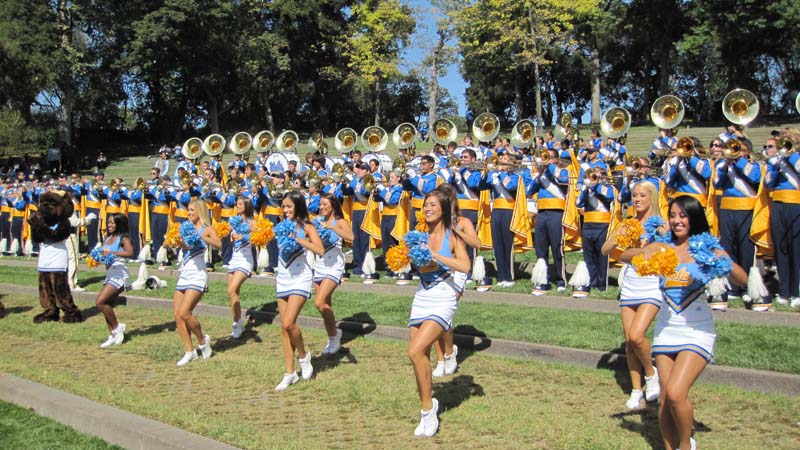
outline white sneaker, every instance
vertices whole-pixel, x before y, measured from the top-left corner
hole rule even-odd
[[[120,345],[124,340],[124,333],[126,329],[126,325],[123,323],[118,323],[118,324],[117,328],[113,331],[114,339],[114,345]]]
[[[752,303],[752,298],[747,294],[743,294],[741,298],[742,300],[745,304]]]
[[[776,296],[775,298],[775,302],[781,305],[787,305],[789,304],[789,300],[779,296]]]
[[[696,443],[694,439],[692,438],[690,438],[690,450],[696,450]]]
[[[790,307],[792,308],[796,308],[800,307],[800,297],[793,297],[790,302]]]
[[[431,437],[435,435],[438,429],[439,421],[437,416],[438,412],[438,400],[434,398],[432,401],[433,405],[430,410],[421,412],[421,418],[420,423],[415,430],[415,436],[420,437]]]
[[[301,367],[301,374],[303,380],[309,380],[312,376],[314,372],[313,367],[311,363],[311,353],[307,351],[306,357],[299,359],[299,363]]]
[[[107,337],[107,340],[100,344],[100,348],[103,349],[107,348],[114,344],[115,340],[115,338],[113,334],[112,334]]]
[[[757,303],[752,305],[751,309],[755,312],[769,312],[770,310],[770,304],[761,303]]]
[[[458,348],[456,345],[453,345],[453,353],[450,355],[445,355],[444,368],[445,375],[450,375],[454,374],[457,369],[458,364],[457,360]]]
[[[238,339],[242,336],[244,329],[243,322],[243,318],[240,318],[240,320],[233,322],[232,327],[232,331],[230,335],[230,337],[235,338],[233,339]]]
[[[329,339],[323,351],[323,355],[332,355],[338,353],[341,347],[341,343],[342,331],[337,329],[335,336],[327,338]]]
[[[70,288],[71,292],[84,292],[85,290],[86,289],[79,286],[75,286],[77,287]]]
[[[658,399],[660,393],[660,389],[658,373],[654,371],[654,374],[650,377],[645,376],[646,387],[645,390],[645,400],[648,402],[652,402]]]
[[[728,307],[727,302],[711,302],[709,305],[712,310],[719,311],[727,311]]]
[[[445,362],[443,361],[438,361],[435,369],[433,369],[432,373],[432,377],[437,378],[443,377],[445,373]]]
[[[643,398],[643,392],[640,390],[632,390],[630,397],[626,403],[626,407],[630,410],[635,410],[640,408],[640,403]]]
[[[290,386],[298,382],[300,377],[295,373],[288,373],[284,375],[282,380],[275,388],[276,391],[282,391],[286,389]]]
[[[210,339],[209,335],[204,335],[204,344],[199,346],[198,347],[198,351],[199,350],[203,359],[207,359],[211,357],[212,353],[212,350],[210,344]]]
[[[186,352],[182,358],[178,361],[176,365],[180,367],[184,366],[190,362],[193,361],[198,358],[196,351],[189,351],[191,352]]]

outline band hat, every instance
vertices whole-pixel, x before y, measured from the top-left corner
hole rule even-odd
[[[561,150],[559,154],[559,157],[562,159],[571,159],[571,154],[569,150]]]

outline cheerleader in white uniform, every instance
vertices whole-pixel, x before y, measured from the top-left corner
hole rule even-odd
[[[214,229],[210,224],[210,216],[205,202],[201,200],[194,200],[188,205],[187,219],[195,228],[200,238],[194,246],[183,245],[183,260],[180,269],[180,274],[173,297],[173,307],[176,327],[184,347],[185,352],[183,357],[177,362],[177,366],[183,366],[198,358],[197,352],[193,347],[191,334],[194,334],[198,342],[202,342],[197,348],[204,359],[210,358],[212,352],[209,336],[203,334],[200,323],[193,314],[193,310],[207,289],[207,277],[204,254],[207,246],[219,249],[221,245],[221,241]]]
[[[232,332],[230,336],[236,339],[240,338],[244,330],[240,301],[240,289],[243,283],[251,276],[254,265],[252,248],[249,234],[243,235],[232,229],[229,238],[233,245],[232,256],[228,264],[227,291],[233,316]],[[252,201],[245,198],[239,197],[236,203],[237,213],[243,224],[247,224],[246,229],[252,229],[254,209]]]
[[[127,217],[119,212],[109,216],[106,223],[107,229],[106,237],[102,246],[103,256],[113,255],[113,261],[106,265],[106,277],[101,290],[96,297],[96,305],[103,314],[110,334],[106,340],[99,347],[104,349],[114,345],[120,345],[124,340],[124,333],[127,326],[123,323],[119,323],[113,309],[113,305],[125,289],[130,288],[130,279],[125,259],[133,257],[133,244],[129,234],[129,226]]]
[[[303,194],[298,191],[291,191],[284,195],[282,202],[284,221],[293,221],[297,228],[292,241],[299,245],[291,253],[286,248],[287,243],[279,241],[279,262],[276,283],[278,309],[281,321],[281,337],[286,369],[283,379],[276,387],[276,391],[282,391],[299,381],[294,364],[294,354],[297,350],[303,380],[309,380],[313,374],[313,367],[311,363],[311,353],[305,349],[301,330],[295,321],[311,292],[313,272],[306,258],[306,251],[309,250],[319,256],[324,255],[324,248],[316,229],[308,220],[308,212]]]
[[[657,276],[640,276],[631,264],[624,264],[620,272],[619,284],[620,288],[619,305],[621,309],[621,318],[625,339],[627,364],[632,386],[632,391],[625,405],[629,409],[638,409],[643,398],[648,402],[657,400],[660,390],[658,376],[652,361],[650,341],[645,337],[649,326],[661,307],[662,297]],[[631,190],[632,206],[636,214],[636,220],[643,224],[648,218],[659,216],[658,193],[656,186],[648,181],[638,181]],[[601,250],[604,255],[610,255],[616,247],[616,237],[626,231],[626,227],[621,225],[607,239]],[[642,378],[644,374],[646,389],[642,391]]]
[[[420,283],[414,297],[409,321],[410,339],[408,354],[413,366],[422,408],[420,422],[415,431],[415,436],[432,437],[438,429],[438,401],[432,397],[432,374],[430,362],[430,348],[446,331],[450,330],[460,291],[453,276],[454,272],[469,272],[469,260],[463,240],[451,231],[452,223],[452,207],[447,195],[439,190],[434,190],[426,195],[423,205],[423,211],[429,232],[428,247],[433,257],[428,265],[419,268],[420,276]]]
[[[354,234],[348,221],[344,219],[341,206],[336,197],[329,193],[320,193],[319,216],[315,221],[330,231],[328,239],[322,241],[325,252],[323,256],[316,259],[314,267],[315,305],[322,317],[328,336],[328,341],[322,353],[324,355],[336,354],[340,350],[342,333],[336,326],[335,317],[332,307],[332,294],[341,283],[341,279],[345,269],[345,261],[342,246],[342,240],[353,241]]]
[[[713,357],[714,346],[716,337],[712,312],[706,301],[704,280],[708,277],[701,270],[689,246],[689,238],[710,231],[702,205],[695,199],[688,196],[681,196],[671,201],[669,208],[669,223],[672,234],[671,245],[677,253],[679,263],[675,274],[660,280],[664,301],[658,316],[654,334],[653,350],[661,384],[659,422],[666,450],[697,448],[691,435],[693,423],[693,408],[688,396],[690,388]],[[642,248],[626,250],[622,256],[623,261],[630,262],[635,255],[642,254],[649,258],[666,243],[654,243]],[[730,282],[742,286],[747,285],[747,275],[740,266],[732,263],[732,269],[727,277]],[[728,256],[723,250],[714,250],[717,257]]]
[[[452,226],[451,231],[459,236],[464,242],[467,247],[479,249],[481,245],[480,240],[472,223],[468,218],[462,216],[459,208],[456,190],[451,184],[443,184],[436,188],[448,196],[452,209]],[[437,358],[437,365],[432,372],[432,377],[441,377],[455,373],[458,365],[457,358],[458,348],[453,341],[454,327],[450,327],[434,344],[434,348]],[[466,285],[467,277],[467,272],[455,271],[453,275],[457,289],[459,293],[458,298],[462,296]]]

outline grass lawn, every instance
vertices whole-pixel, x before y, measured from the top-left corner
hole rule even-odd
[[[0,400],[0,448],[20,450],[37,450],[60,449],[91,450],[122,449],[93,436],[79,432],[69,427],[36,414],[31,410],[20,407]]]
[[[0,336],[5,348],[0,354],[0,370],[177,426],[243,448],[436,448],[647,449],[662,446],[654,406],[639,412],[625,412],[627,374],[461,352],[459,372],[434,383],[434,393],[441,403],[441,427],[439,435],[429,440],[413,439],[413,430],[420,417],[414,381],[404,342],[345,335],[345,351],[332,358],[318,357],[326,337],[322,330],[302,330],[318,375],[310,382],[301,382],[281,394],[272,390],[283,372],[278,326],[249,326],[242,341],[213,338],[214,357],[177,369],[174,364],[182,352],[169,311],[130,307],[117,310],[130,331],[124,344],[105,351],[98,348],[106,333],[102,317],[94,314],[82,324],[49,323],[36,326],[31,321],[37,310],[35,297],[5,297],[4,301],[11,314],[0,322]],[[799,439],[800,400],[778,395],[751,393],[732,388],[702,384],[690,391],[695,408],[695,437],[703,449],[755,448],[794,449]],[[212,336],[228,336],[230,320],[201,316],[204,331]]]
[[[487,337],[602,351],[618,350],[624,340],[619,317],[615,314],[598,313],[502,304],[464,302],[460,306],[455,318],[456,330],[465,334],[484,333]],[[800,360],[794,356],[800,354],[800,327],[774,327],[722,322],[717,324],[718,337],[715,361],[719,364],[800,374]],[[364,294],[339,290],[334,297],[334,309],[337,319],[346,319],[402,327],[406,326],[411,304],[411,295]],[[243,308],[275,310],[274,287],[245,282],[240,292]],[[36,272],[30,268],[0,267],[0,278],[13,281],[18,284],[36,286]],[[228,305],[225,282],[211,281],[203,302],[215,305]],[[105,275],[101,269],[89,272],[81,271],[80,284],[91,291],[98,292]],[[169,283],[169,288],[158,291],[134,291],[132,295],[166,298],[171,298],[175,278],[164,277]],[[301,314],[306,316],[320,317],[312,302],[307,302]],[[119,314],[123,322],[127,308],[122,308]],[[228,335],[228,331],[218,336]],[[652,339],[652,326],[649,335]]]

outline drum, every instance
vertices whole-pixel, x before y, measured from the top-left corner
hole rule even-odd
[[[393,162],[390,156],[383,153],[377,153],[377,157],[380,163],[380,169],[383,174],[388,174],[392,169]]]
[[[289,161],[293,161],[295,162],[298,169],[299,170],[301,166],[300,161],[300,159],[297,153],[289,152],[285,152],[287,153],[283,153],[283,154],[286,158]]]
[[[282,174],[288,170],[288,160],[284,153],[273,153],[268,156],[265,164],[270,174],[278,172]]]

